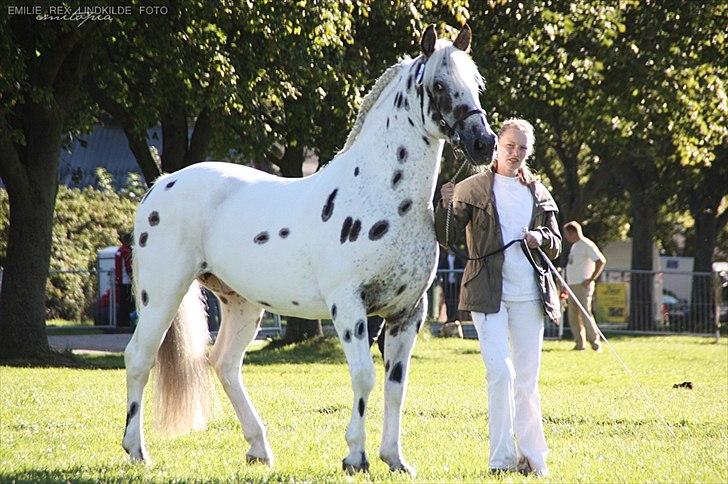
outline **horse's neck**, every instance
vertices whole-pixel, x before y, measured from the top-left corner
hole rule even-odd
[[[413,201],[419,200],[430,201],[434,192],[444,142],[429,138],[424,128],[420,102],[414,80],[408,83],[408,78],[413,75],[411,66],[405,66],[398,77],[393,80],[385,89],[375,105],[368,114],[361,131],[352,147],[357,156],[378,172],[382,182],[391,185],[397,172],[401,172],[401,181],[396,183],[396,188],[407,193]]]

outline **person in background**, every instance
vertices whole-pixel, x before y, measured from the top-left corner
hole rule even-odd
[[[459,309],[470,311],[478,336],[482,355],[487,371],[487,383],[490,451],[489,466],[494,474],[511,471],[543,477],[549,474],[546,461],[548,450],[545,438],[538,385],[545,316],[557,322],[560,316],[558,294],[553,277],[536,249],[540,248],[551,259],[558,257],[561,250],[561,237],[557,220],[558,208],[547,188],[529,171],[526,160],[535,148],[533,126],[523,119],[510,119],[503,123],[498,136],[497,158],[488,169],[457,184],[447,183],[441,188],[442,200],[436,211],[436,233],[441,244],[458,246],[462,241],[466,242],[470,259],[466,264],[461,288]],[[451,223],[447,224],[448,207],[452,201]],[[512,240],[522,241],[503,250],[505,244]],[[533,266],[527,257],[527,253],[533,256]]]
[[[118,309],[117,314],[117,326],[122,327],[128,327],[132,324],[130,316],[135,310],[135,304],[133,299],[132,282],[132,249],[131,245],[133,238],[132,233],[124,232],[119,237],[121,244],[115,255],[115,274],[117,290]]]
[[[569,299],[567,312],[569,325],[575,341],[575,345],[573,349],[578,351],[585,350],[585,335],[593,350],[601,352],[600,336],[591,309],[592,299],[596,280],[601,273],[607,260],[594,242],[583,235],[582,228],[578,222],[572,221],[564,225],[564,237],[571,244],[566,271],[566,280],[573,293],[590,316],[587,320],[583,315],[574,300]]]

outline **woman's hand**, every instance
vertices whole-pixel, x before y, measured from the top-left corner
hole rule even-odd
[[[455,184],[451,182],[447,182],[442,185],[441,189],[442,203],[443,207],[447,207],[452,201],[454,193]]]
[[[542,234],[538,231],[533,230],[525,232],[525,238],[528,248],[534,249],[540,247],[542,242],[543,242],[543,238]]]

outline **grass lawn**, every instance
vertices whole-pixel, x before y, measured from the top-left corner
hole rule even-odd
[[[268,428],[269,436],[277,461],[273,470],[243,462],[247,447],[229,402],[217,384],[222,403],[218,417],[206,431],[175,439],[162,439],[147,427],[148,446],[154,466],[130,465],[120,445],[126,413],[123,363],[120,356],[86,359],[102,368],[93,369],[0,367],[0,480],[107,481],[149,480],[156,481],[352,481],[340,471],[341,460],[347,453],[344,436],[352,399],[347,368],[337,342],[328,341],[315,346],[306,345],[274,351],[254,350],[246,358],[244,377],[251,395]],[[613,343],[650,395],[649,405],[607,349],[604,353],[570,352],[570,342],[546,342],[543,357],[541,389],[552,482],[728,482],[728,344],[694,337],[614,337]],[[403,447],[406,459],[417,468],[420,482],[485,481],[520,482],[537,480],[515,474],[494,478],[488,474],[487,407],[484,388],[484,370],[476,341],[435,339],[422,335],[415,349],[403,423]],[[378,457],[383,401],[383,364],[376,353],[377,383],[371,396],[366,427],[371,473],[354,476],[353,481],[408,481],[405,475],[391,474]],[[673,383],[692,381],[695,389],[672,389]],[[655,413],[654,406],[665,416],[675,437]]]

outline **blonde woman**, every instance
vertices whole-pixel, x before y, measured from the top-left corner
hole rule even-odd
[[[553,278],[537,254],[530,263],[526,253],[539,247],[553,260],[561,252],[561,237],[557,220],[558,209],[550,193],[533,175],[525,162],[533,152],[534,134],[532,125],[523,119],[510,119],[503,124],[498,136],[497,157],[488,169],[457,184],[447,183],[441,188],[442,200],[437,209],[438,240],[451,244],[465,241],[471,260],[467,262],[463,276],[459,304],[459,310],[471,311],[487,373],[490,448],[489,467],[495,473],[518,470],[523,473],[544,477],[549,473],[546,461],[548,452],[543,429],[538,383],[545,316],[557,322],[560,315],[558,295]],[[449,235],[444,234],[445,220],[451,202],[452,206]],[[510,240],[523,239],[528,249],[516,243],[499,252]]]

